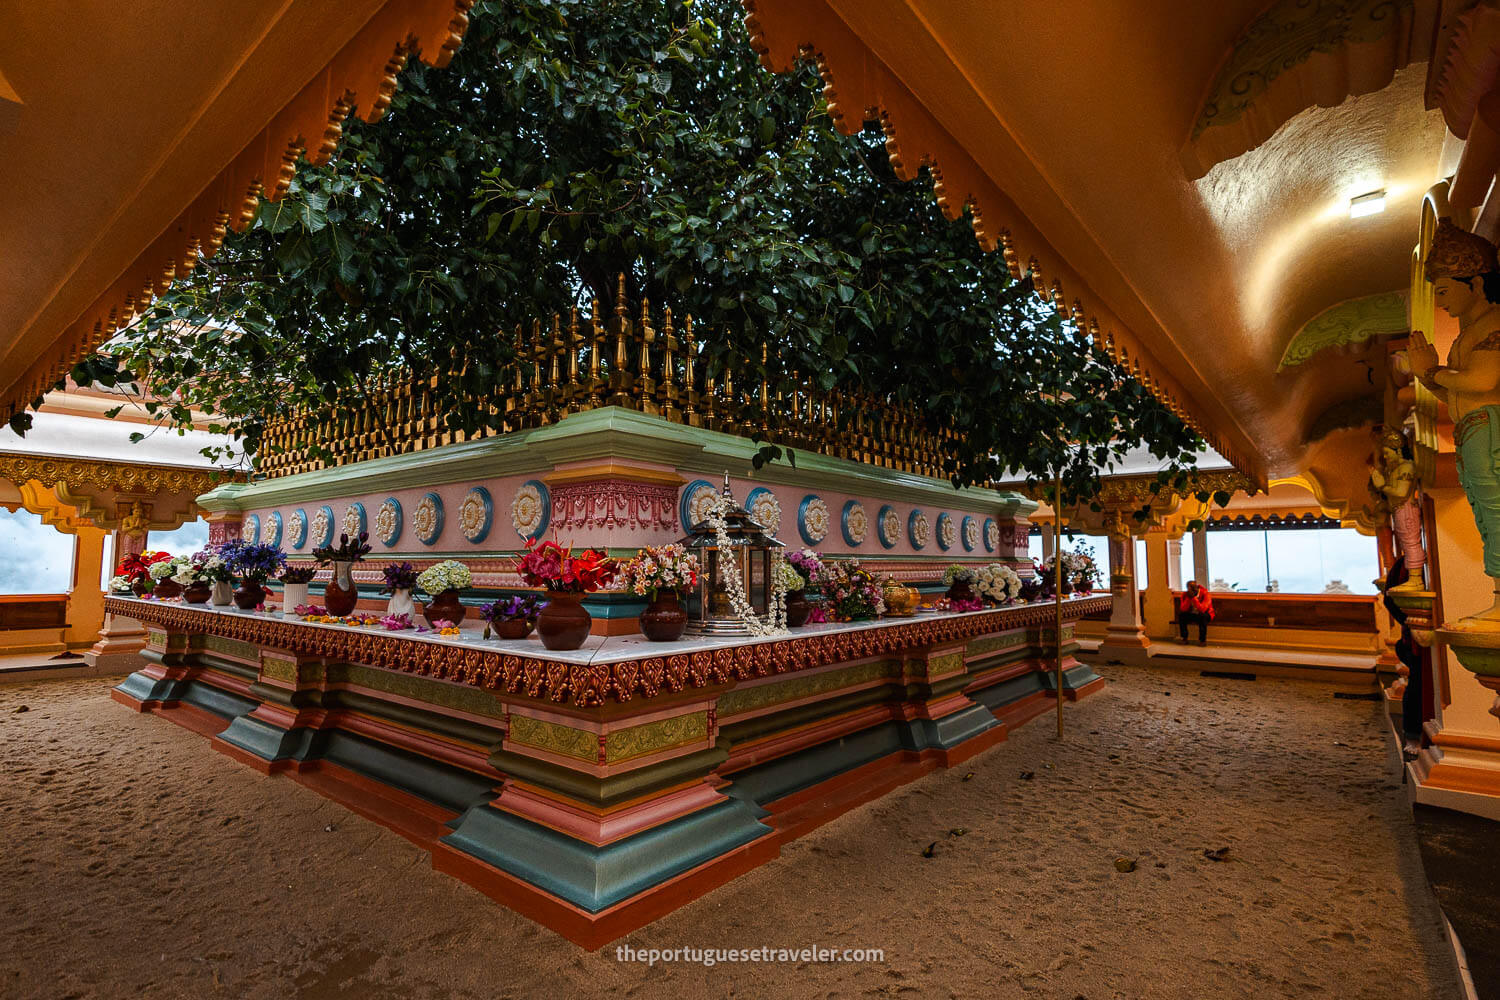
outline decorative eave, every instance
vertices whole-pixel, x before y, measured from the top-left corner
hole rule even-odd
[[[1201,178],[1219,163],[1240,156],[1269,139],[1283,124],[1311,106],[1335,107],[1349,97],[1379,91],[1389,84],[1398,70],[1427,58],[1437,28],[1440,0],[1278,0],[1243,28],[1224,58],[1203,100],[1180,158],[1190,180]]]
[[[387,3],[268,124],[107,290],[19,376],[0,386],[0,423],[39,399],[78,362],[95,350],[203,257],[213,256],[230,230],[241,231],[252,221],[260,200],[278,200],[285,194],[301,153],[314,163],[325,163],[341,139],[344,119],[358,106],[362,119],[373,122],[383,115],[397,86],[397,76],[413,54],[434,67],[446,66],[461,42],[474,0],[403,0]]]
[[[202,468],[136,463],[114,462],[79,458],[0,452],[0,479],[10,480],[23,488],[31,482],[53,491],[58,500],[77,509],[77,514],[101,527],[112,526],[116,519],[105,494],[148,499],[168,495],[196,497],[228,482],[242,479],[243,475]],[[188,503],[184,510],[195,507],[195,503]]]
[[[1059,315],[1085,331],[1159,400],[1253,482],[1264,483],[1264,470],[1247,442],[1232,441],[1204,418],[1200,407],[1046,239],[1019,208],[914,95],[823,0],[742,0],[750,42],[764,67],[773,72],[790,72],[800,60],[813,60],[822,78],[830,116],[841,132],[853,135],[868,121],[878,121],[884,130],[888,155],[898,177],[911,181],[924,166],[930,169],[937,202],[947,218],[957,220],[967,207],[978,242],[986,251],[1001,251],[1014,279],[1029,277],[1037,293],[1051,303]]]

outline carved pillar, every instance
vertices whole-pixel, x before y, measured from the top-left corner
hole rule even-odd
[[[1111,617],[1100,650],[1100,654],[1115,658],[1144,660],[1144,651],[1149,644],[1145,634],[1140,605],[1140,598],[1135,569],[1135,554],[1133,538],[1123,517],[1119,512],[1113,512],[1109,522],[1109,576],[1112,599]]]
[[[244,514],[240,510],[234,510],[215,510],[206,514],[205,518],[209,526],[209,545],[215,545],[240,540]]]
[[[104,618],[101,581],[104,540],[107,534],[105,530],[80,524],[75,533],[77,540],[75,552],[73,584],[69,599],[68,626],[64,639],[71,650],[97,640],[100,635]]]
[[[119,615],[106,614],[103,618],[97,641],[84,655],[85,662],[96,672],[129,672],[139,669],[144,663],[140,653],[146,644],[147,634],[139,621]],[[145,549],[151,506],[138,502],[119,501],[118,510],[120,527],[115,529],[113,547],[116,566],[128,556],[138,554]]]

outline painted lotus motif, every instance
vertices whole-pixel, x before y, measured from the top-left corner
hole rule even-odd
[[[530,538],[535,536],[543,524],[544,512],[544,501],[539,488],[534,484],[529,482],[519,486],[514,495],[511,507],[511,516],[514,529],[521,538]]]
[[[420,540],[428,544],[435,541],[440,529],[438,501],[433,495],[428,494],[419,502],[413,514],[413,526]]]
[[[914,548],[920,549],[925,547],[931,538],[931,529],[929,521],[925,513],[918,511],[911,516],[909,527],[911,542]]]
[[[894,509],[887,507],[884,512],[881,523],[881,529],[882,540],[885,545],[892,547],[900,542],[902,527],[901,518]]]
[[[394,544],[399,533],[401,524],[401,510],[399,502],[394,498],[389,498],[382,503],[377,512],[375,520],[376,535],[383,544],[388,545]]]
[[[827,504],[822,498],[814,496],[804,501],[802,512],[802,532],[812,545],[821,541],[827,536],[830,522],[830,514]]]
[[[971,517],[965,517],[963,524],[963,537],[965,550],[973,551],[980,543],[980,529],[977,521]]]
[[[852,545],[862,545],[866,539],[868,532],[868,518],[863,505],[853,501],[846,511],[844,528],[847,542]]]
[[[468,492],[459,510],[459,521],[461,530],[466,540],[476,543],[482,541],[489,531],[492,506],[488,492],[481,487],[476,487]]]
[[[776,495],[767,490],[763,490],[756,493],[753,497],[749,511],[753,519],[768,529],[773,536],[779,529],[782,515],[780,503]]]
[[[991,520],[987,522],[985,530],[985,541],[986,547],[989,551],[993,551],[999,546],[999,528],[995,521]]]

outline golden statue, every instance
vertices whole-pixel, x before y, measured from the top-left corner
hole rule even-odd
[[[1440,220],[1425,260],[1425,276],[1434,286],[1434,302],[1459,321],[1460,333],[1448,352],[1447,363],[1440,365],[1435,347],[1416,338],[1408,352],[1412,368],[1424,385],[1447,403],[1453,421],[1458,475],[1471,506],[1483,544],[1484,570],[1495,583],[1496,599],[1494,607],[1464,622],[1478,624],[1500,620],[1500,265],[1494,244],[1444,219]]]
[[[149,520],[145,514],[141,501],[135,501],[132,505],[130,511],[121,518],[120,529],[125,536],[135,538],[144,538],[149,530]]]

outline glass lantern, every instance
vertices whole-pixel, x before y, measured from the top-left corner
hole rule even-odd
[[[765,618],[771,610],[773,594],[772,554],[784,545],[734,499],[726,473],[721,495],[729,498],[732,507],[725,517],[729,546],[721,550],[715,530],[706,520],[693,525],[681,543],[698,557],[701,569],[696,589],[686,605],[689,616],[688,632],[701,635],[749,635],[749,630],[735,611],[723,579],[724,566],[738,578],[750,608],[759,617]]]

